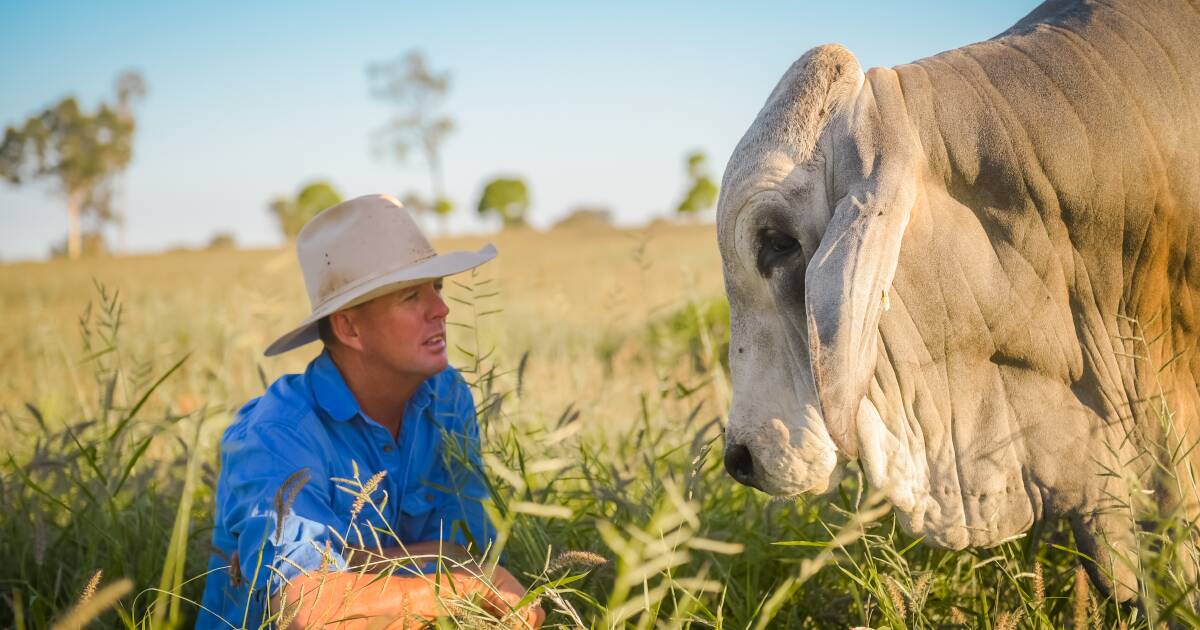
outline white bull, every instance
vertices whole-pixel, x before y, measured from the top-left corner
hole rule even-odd
[[[1082,550],[1100,561],[1089,568],[1096,582],[1127,599],[1135,588],[1134,572],[1111,551],[1134,546],[1129,480],[1154,491],[1165,508],[1182,506],[1194,524],[1197,513],[1195,474],[1200,448],[1158,469],[1150,459],[1174,439],[1186,449],[1200,437],[1200,54],[1200,11],[1183,0],[1148,2],[1048,2],[996,38],[900,66],[862,71],[854,55],[836,44],[810,50],[787,71],[729,160],[718,208],[718,236],[731,312],[730,359],[735,392],[726,435],[726,467],[735,479],[774,495],[826,492],[837,483],[841,462],[857,458],[871,485],[884,490],[906,529],[934,544],[951,548],[994,545],[1046,518],[1069,517]]]

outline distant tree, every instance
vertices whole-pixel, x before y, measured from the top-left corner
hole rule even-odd
[[[572,208],[565,217],[559,220],[554,224],[552,229],[604,229],[612,227],[612,213],[608,207],[583,205]]]
[[[296,237],[305,224],[322,211],[341,202],[343,197],[326,181],[319,180],[310,183],[303,187],[294,198],[278,196],[269,203],[268,209],[277,219],[282,234],[289,239]]]
[[[210,250],[227,250],[236,248],[236,239],[234,234],[229,231],[218,231],[211,236],[206,248]]]
[[[431,201],[416,191],[410,190],[399,197],[403,206],[418,214],[431,213],[433,209]]]
[[[70,258],[78,258],[84,249],[84,217],[94,219],[93,232],[98,232],[104,224],[119,217],[113,202],[115,182],[132,159],[133,141],[136,128],[133,107],[146,93],[145,81],[139,73],[130,71],[118,76],[115,88],[115,102],[102,102],[93,113],[86,112],[74,97],[69,97],[28,118],[20,127],[7,126],[0,148],[0,176],[12,184],[19,185],[31,180],[49,179],[55,182],[67,205],[67,230],[66,251]]]
[[[442,231],[446,232],[446,225],[449,215],[454,209],[453,203],[447,198],[443,197],[435,203],[423,196],[419,192],[410,190],[399,197],[403,206],[418,214],[432,214],[437,217]]]
[[[87,258],[93,258],[110,255],[110,249],[102,231],[94,230],[83,231],[81,236],[79,256]],[[69,240],[65,238],[50,246],[50,258],[60,259],[69,256],[68,248]]]
[[[369,64],[368,71],[372,96],[393,105],[396,115],[378,131],[377,141],[400,162],[405,162],[411,153],[418,151],[423,155],[430,175],[431,201],[413,210],[431,211],[443,218],[453,211],[453,205],[445,195],[441,160],[441,145],[454,128],[453,120],[441,111],[449,86],[449,73],[432,71],[420,51],[411,51],[393,60]]]
[[[715,205],[719,191],[717,186],[708,174],[707,165],[707,159],[704,153],[699,151],[694,151],[686,156],[686,168],[689,178],[689,187],[676,209],[678,213],[694,216],[699,212],[710,209]]]
[[[530,204],[530,200],[527,186],[523,180],[514,178],[495,178],[486,185],[477,206],[477,210],[480,215],[486,215],[492,213],[499,215],[506,227],[521,226],[525,224],[525,216]]]

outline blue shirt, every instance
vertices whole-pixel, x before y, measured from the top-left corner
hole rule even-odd
[[[274,382],[264,395],[247,403],[224,433],[221,445],[221,471],[217,486],[213,548],[197,628],[260,628],[269,616],[267,600],[282,584],[308,570],[346,570],[342,541],[375,549],[375,535],[383,547],[442,540],[481,550],[493,543],[496,534],[480,503],[489,496],[478,454],[479,431],[471,391],[457,371],[450,367],[422,383],[406,406],[398,439],[363,412],[327,352],[311,361],[304,374],[287,375]],[[355,499],[373,476],[383,473],[377,487],[351,523]],[[294,496],[289,508],[278,509]]]

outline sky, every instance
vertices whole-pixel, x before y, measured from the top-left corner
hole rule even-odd
[[[474,209],[485,182],[496,175],[525,178],[533,201],[528,218],[535,227],[546,227],[580,205],[607,207],[621,224],[637,224],[670,214],[686,188],[685,154],[696,149],[708,154],[711,173],[718,180],[730,153],[787,67],[812,46],[837,41],[853,51],[863,68],[907,62],[999,34],[1037,4],[1027,0],[970,3],[845,1],[837,2],[507,2],[41,2],[6,0],[0,8],[0,123],[13,126],[70,94],[89,107],[113,98],[115,77],[136,68],[145,78],[149,94],[138,106],[134,157],[121,182],[119,203],[127,218],[124,230],[109,239],[122,252],[143,252],[205,244],[216,232],[232,232],[242,246],[272,246],[283,242],[266,204],[277,195],[293,195],[308,181],[326,178],[345,197],[377,192],[427,191],[430,177],[418,155],[403,164],[378,154],[371,136],[394,112],[370,95],[366,66],[420,49],[434,69],[450,72],[451,86],[444,108],[457,127],[442,147],[446,187],[457,208],[448,227],[453,233],[492,231],[498,224],[478,217]],[[51,181],[14,186],[0,183],[0,260],[39,259],[65,235],[66,205]]]

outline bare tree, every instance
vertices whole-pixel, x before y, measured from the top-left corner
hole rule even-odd
[[[454,128],[453,120],[442,112],[442,108],[449,89],[449,73],[432,71],[421,51],[411,51],[393,60],[369,64],[368,71],[372,96],[389,103],[395,108],[395,115],[377,132],[376,141],[398,161],[405,162],[414,151],[422,153],[429,171],[432,197],[414,210],[431,210],[443,219],[454,207],[445,194],[441,158],[441,145]]]

